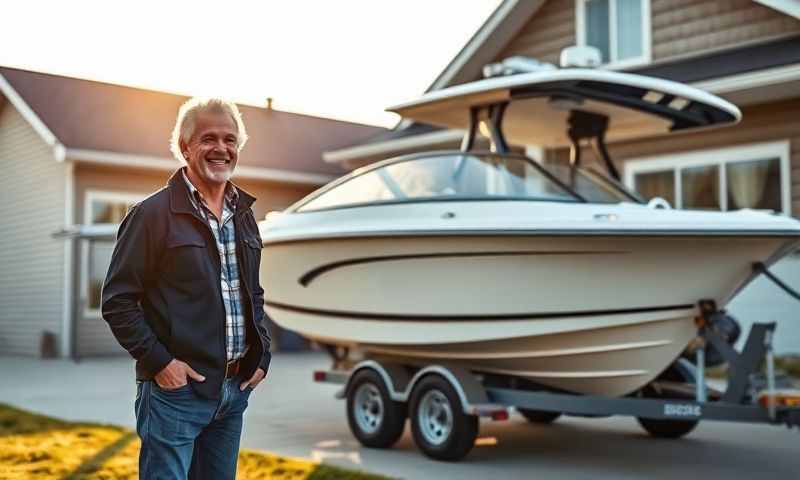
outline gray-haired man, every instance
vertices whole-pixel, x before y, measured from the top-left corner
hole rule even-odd
[[[192,99],[181,107],[172,138],[172,152],[187,164],[172,176],[167,186],[133,207],[122,222],[102,294],[102,313],[118,341],[136,360],[137,395],[136,401],[137,431],[142,441],[139,465],[141,478],[178,479],[193,478],[234,479],[243,417],[251,390],[264,379],[270,362],[270,338],[265,327],[262,290],[258,276],[261,243],[252,210],[253,197],[229,181],[247,136],[236,105],[217,99],[204,100]]]

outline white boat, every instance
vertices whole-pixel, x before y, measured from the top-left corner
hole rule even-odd
[[[615,396],[626,395],[648,384],[677,359],[696,335],[699,301],[710,301],[721,308],[754,277],[752,263],[772,264],[798,245],[800,222],[764,211],[711,212],[671,210],[661,201],[646,203],[607,176],[580,166],[580,149],[573,148],[573,166],[555,174],[522,155],[507,152],[509,143],[560,146],[593,139],[612,176],[616,173],[606,153],[603,140],[659,135],[672,131],[716,127],[737,122],[741,116],[736,106],[709,94],[674,82],[609,71],[566,69],[488,79],[441,90],[391,109],[410,119],[466,131],[463,151],[425,153],[387,160],[356,171],[316,191],[280,214],[271,214],[259,225],[263,241],[262,274],[267,313],[276,323],[319,342],[409,364],[456,363],[476,372],[522,377],[542,386],[571,392]],[[490,139],[490,152],[472,151],[479,130]]]

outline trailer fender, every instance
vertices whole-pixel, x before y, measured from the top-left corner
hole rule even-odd
[[[490,403],[485,389],[472,373],[462,367],[451,365],[430,365],[418,371],[413,377],[404,393],[405,402],[409,398],[414,386],[425,376],[434,374],[442,377],[452,386],[457,393],[464,408],[464,413],[469,415],[490,416],[499,412],[506,412],[507,408]]]
[[[346,395],[350,388],[351,381],[358,372],[365,369],[369,369],[374,371],[383,379],[392,400],[406,403],[407,399],[406,391],[410,380],[410,375],[402,365],[385,362],[379,362],[372,360],[367,360],[358,363],[353,369],[343,390],[337,394],[337,398],[345,398]]]
[[[387,362],[380,362],[373,360],[365,360],[355,366],[348,377],[345,387],[336,394],[336,398],[346,398],[352,378],[361,370],[368,369],[375,371],[383,380],[392,400],[404,403],[409,401],[414,386],[423,378],[428,375],[438,375],[445,379],[456,391],[463,406],[465,414],[491,417],[500,420],[507,418],[508,411],[507,406],[490,403],[486,390],[476,377],[469,371],[459,366],[443,364],[427,366],[419,370],[412,376],[404,365]]]

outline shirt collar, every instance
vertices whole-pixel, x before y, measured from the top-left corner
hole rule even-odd
[[[182,176],[189,190],[189,198],[195,209],[200,210],[200,205],[207,205],[199,190],[194,186],[186,173],[186,167],[182,167],[181,172]],[[227,205],[232,209],[234,209],[238,202],[239,195],[235,187],[228,181],[225,188],[225,200]]]

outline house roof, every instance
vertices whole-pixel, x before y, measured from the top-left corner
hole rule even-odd
[[[0,74],[55,137],[68,150],[108,152],[170,160],[169,140],[179,106],[189,97],[105,83],[4,67],[0,67]],[[339,166],[324,162],[321,157],[322,151],[340,148],[360,142],[387,130],[383,128],[244,105],[239,105],[250,139],[243,150],[239,162],[241,166],[307,174],[339,175],[345,172]]]

